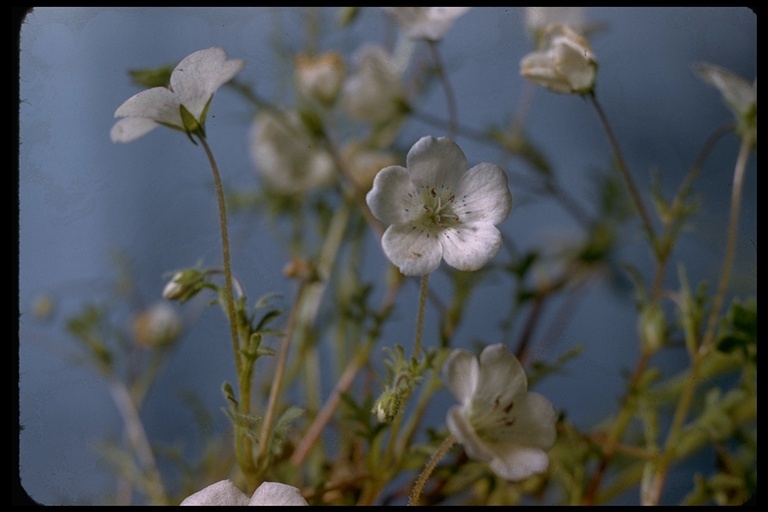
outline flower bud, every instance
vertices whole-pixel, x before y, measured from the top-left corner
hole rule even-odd
[[[183,271],[177,272],[164,288],[162,294],[165,299],[170,300],[177,300],[184,302],[190,299],[200,291],[204,285],[204,274],[196,269],[188,269]]]
[[[665,317],[659,305],[654,303],[650,303],[642,306],[639,318],[639,334],[642,347],[650,353],[654,353],[662,347],[665,339]]]

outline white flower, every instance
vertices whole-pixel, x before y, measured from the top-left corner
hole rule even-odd
[[[374,123],[380,123],[401,117],[405,94],[398,65],[386,50],[378,46],[372,45],[364,45],[354,54],[355,73],[350,76],[344,84],[341,101],[344,112],[352,119]]]
[[[314,56],[306,55],[298,55],[295,59],[296,77],[298,90],[305,96],[315,100],[324,105],[330,105],[334,103],[343,84],[345,73],[345,67],[343,59],[338,53],[332,52]]]
[[[543,50],[530,53],[521,60],[520,72],[522,76],[555,92],[562,93],[586,93],[593,90],[597,66],[596,59],[587,40],[566,25],[556,24],[550,25],[545,29]]]
[[[350,141],[341,149],[341,158],[348,171],[350,177],[357,187],[365,191],[370,190],[375,176],[382,168],[396,164],[397,160],[395,156],[392,152],[369,147],[363,143],[358,141]]]
[[[274,482],[264,482],[256,490],[250,499],[229,480],[222,480],[207,487],[189,496],[181,502],[180,506],[305,506],[309,505],[296,487]]]
[[[256,118],[250,131],[250,156],[267,187],[273,191],[286,195],[302,193],[310,189],[326,185],[333,181],[335,174],[335,166],[332,156],[325,150],[321,148],[318,141],[314,140],[296,111],[277,113],[263,111]]]
[[[471,7],[383,7],[383,9],[395,18],[408,36],[413,39],[424,39],[434,41],[440,40],[452,27],[456,19],[466,13]]]
[[[478,360],[473,354],[457,348],[450,354],[443,367],[444,380],[451,391],[462,404],[453,406],[448,412],[447,423],[449,430],[462,444],[468,456],[473,459],[488,462],[491,469],[502,478],[515,481],[546,471],[549,462],[547,452],[555,442],[557,413],[552,404],[542,395],[527,391],[527,378],[517,358],[501,343],[485,347]]]
[[[466,271],[477,270],[496,255],[501,246],[501,234],[495,226],[507,217],[512,205],[512,198],[504,171],[492,163],[480,163],[467,171],[467,159],[458,145],[448,138],[437,138],[426,136],[416,142],[407,154],[407,168],[395,165],[384,168],[375,177],[373,187],[365,198],[374,216],[389,226],[383,235],[382,244],[386,256],[406,275],[424,275],[437,269],[442,259],[455,268]]]
[[[142,346],[151,347],[156,347],[170,344],[177,338],[181,331],[182,327],[181,319],[174,308],[166,302],[158,302],[140,313],[133,319],[133,328],[136,341]]]
[[[752,84],[728,70],[718,66],[706,63],[696,65],[695,70],[701,78],[718,89],[727,105],[734,114],[739,124],[739,131],[743,134],[751,133],[756,140],[756,91],[757,87],[756,79]]]
[[[240,72],[244,66],[244,60],[227,60],[227,53],[217,46],[191,54],[183,59],[172,72],[169,87],[157,87],[143,91],[126,100],[115,112],[115,118],[123,118],[114,125],[110,134],[113,142],[130,142],[144,135],[161,124],[188,133],[201,129],[204,125],[206,114],[212,98],[217,89]]]

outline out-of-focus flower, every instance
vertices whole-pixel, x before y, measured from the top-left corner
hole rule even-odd
[[[385,11],[394,17],[408,36],[413,39],[424,39],[432,41],[439,41],[452,27],[456,19],[466,13],[471,7],[382,7]]]
[[[351,119],[378,124],[402,117],[405,101],[405,91],[401,81],[400,71],[396,63],[389,53],[380,46],[370,45],[364,45],[354,55],[355,72],[349,76],[343,87],[341,102],[343,110]]]
[[[349,176],[358,188],[365,191],[370,190],[376,174],[385,167],[396,164],[396,157],[392,152],[368,147],[364,143],[352,141],[343,147],[341,153],[341,157],[347,169]]]
[[[406,275],[425,275],[437,269],[442,259],[455,268],[466,271],[478,270],[496,255],[501,246],[501,234],[495,226],[507,217],[512,207],[512,198],[504,171],[492,163],[481,163],[467,170],[467,159],[458,145],[450,139],[426,136],[416,142],[407,154],[407,168],[395,165],[384,168],[375,177],[373,187],[366,196],[367,203],[375,217],[389,225],[382,238],[382,246],[387,257]]]
[[[461,404],[453,406],[447,414],[447,427],[463,446],[468,456],[473,459],[486,462],[496,474],[507,480],[518,481],[546,470],[549,463],[547,452],[555,442],[557,413],[552,404],[542,395],[527,391],[527,377],[517,358],[502,344],[486,346],[478,358],[469,352],[461,349],[453,350],[443,365],[444,382]]]
[[[296,75],[297,88],[303,95],[314,100],[323,105],[330,106],[335,102],[343,84],[345,73],[345,65],[341,55],[335,52],[330,52],[318,55],[299,55],[294,59]]]
[[[558,24],[565,25],[580,33],[585,24],[584,7],[559,7],[525,7],[524,10],[526,28],[533,34],[534,38],[538,41],[549,25]]]
[[[548,26],[545,31],[543,49],[526,55],[521,61],[520,70],[521,75],[531,81],[559,93],[574,93],[583,94],[593,91],[597,67],[596,59],[587,40],[566,25],[557,24]]]
[[[146,347],[158,347],[170,345],[176,340],[180,333],[182,328],[182,323],[180,317],[172,306],[165,302],[158,302],[135,316],[133,320],[133,329],[136,342],[140,345]]]
[[[719,90],[729,108],[735,115],[738,125],[739,132],[744,136],[750,136],[756,142],[756,119],[757,115],[756,100],[757,80],[751,83],[741,77],[726,69],[718,66],[706,63],[702,63],[695,66],[696,73],[705,81]]]
[[[264,111],[257,116],[250,130],[250,154],[258,172],[270,190],[285,195],[300,194],[310,189],[327,185],[333,181],[336,172],[336,168],[332,157],[309,132],[298,112],[290,111],[280,113]]]
[[[222,480],[207,487],[185,498],[179,505],[184,506],[308,506],[307,502],[296,487],[276,482],[264,482],[256,490],[250,499],[229,480]]]
[[[163,125],[188,133],[202,133],[207,112],[212,98],[217,89],[240,72],[244,66],[244,60],[227,60],[227,53],[219,47],[214,47],[196,52],[184,58],[176,67],[171,74],[169,87],[155,87],[141,92],[126,100],[115,112],[115,118],[123,118],[116,123],[111,130],[110,135],[113,142],[130,142],[144,135],[159,125]]]

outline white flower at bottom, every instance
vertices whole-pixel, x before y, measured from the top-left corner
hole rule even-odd
[[[473,459],[488,462],[491,469],[499,476],[508,480],[517,481],[546,470],[549,462],[547,452],[555,442],[557,413],[552,404],[542,395],[527,391],[527,377],[517,358],[503,345],[495,344],[485,348],[478,359],[468,351],[457,349],[450,354],[443,367],[444,381],[454,395],[462,404],[451,407],[447,416],[447,425],[452,434],[461,442],[468,456]]]
[[[308,504],[296,487],[276,482],[264,482],[256,490],[250,499],[229,480],[222,480],[207,487],[189,496],[181,502],[180,506],[307,506]]]
[[[195,52],[183,59],[172,72],[169,87],[155,87],[141,92],[126,100],[115,112],[115,118],[123,118],[114,125],[110,133],[113,142],[130,142],[144,135],[158,126],[163,125],[182,131],[189,132],[190,128],[199,129],[204,125],[206,114],[212,98],[217,89],[238,74],[244,68],[244,60],[227,60],[227,53],[217,46],[208,49]]]
[[[501,245],[501,234],[495,226],[507,217],[512,207],[512,198],[504,171],[492,163],[481,163],[467,170],[467,159],[458,145],[450,139],[426,136],[416,142],[406,156],[407,168],[395,165],[384,168],[375,177],[373,187],[365,198],[374,216],[389,226],[382,237],[382,247],[387,257],[406,275],[425,275],[437,269],[442,259],[455,268],[466,271],[478,270],[499,252]]]

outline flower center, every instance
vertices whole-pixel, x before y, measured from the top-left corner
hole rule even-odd
[[[506,403],[501,401],[500,395],[495,398],[491,408],[488,403],[481,403],[473,404],[472,411],[469,419],[478,436],[482,439],[494,441],[504,437],[504,433],[515,423],[516,418],[513,414],[514,405],[514,399]]]
[[[451,190],[442,187],[438,190],[434,188],[422,187],[422,194],[424,217],[426,221],[439,227],[449,227],[459,222],[459,216],[453,210],[453,206],[455,202],[455,196]]]

